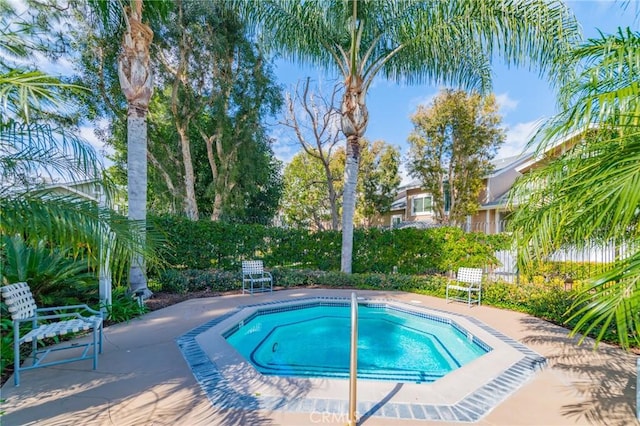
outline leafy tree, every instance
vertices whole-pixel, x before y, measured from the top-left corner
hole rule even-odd
[[[536,66],[555,78],[565,69],[560,62],[571,43],[578,35],[578,26],[573,16],[562,3],[528,0],[516,2],[497,0],[432,1],[398,0],[346,0],[318,1],[265,0],[260,2],[236,0],[251,23],[259,27],[261,39],[266,45],[291,59],[338,71],[344,79],[341,128],[347,140],[344,196],[342,226],[343,234],[341,268],[343,272],[351,273],[353,245],[353,219],[355,211],[357,179],[360,159],[360,138],[364,135],[368,122],[366,95],[376,77],[380,76],[401,83],[417,83],[432,82],[458,84],[467,88],[490,89],[490,60],[495,56],[502,56],[508,64]]]
[[[195,1],[175,2],[169,19],[150,21],[157,38],[151,48],[151,61],[156,64],[156,83],[159,88],[151,99],[148,120],[148,207],[157,212],[183,213],[194,219],[205,215],[236,221],[268,221],[266,214],[273,215],[279,200],[280,184],[279,164],[274,158],[264,126],[264,118],[279,108],[281,101],[279,88],[275,85],[270,66],[244,34],[243,27],[236,17],[221,6]],[[105,116],[113,118],[104,136],[115,149],[114,159],[118,178],[126,176],[126,127],[121,123],[124,97],[113,90],[119,82],[111,61],[117,57],[112,45],[100,38],[79,36],[83,57],[83,79],[91,82],[105,97],[98,102],[88,100],[99,117]]]
[[[640,98],[640,33],[627,28],[615,33],[588,40],[568,52],[569,58],[578,62],[578,76],[560,88],[560,101],[565,107],[559,115],[548,121],[531,144],[537,144],[537,155],[542,156],[558,143],[563,141],[560,155],[517,181],[511,195],[516,210],[510,223],[518,248],[518,264],[523,271],[530,271],[539,260],[543,260],[562,247],[582,248],[594,243],[615,243],[627,248],[620,251],[615,262],[607,273],[593,279],[580,295],[572,309],[572,319],[578,319],[574,332],[595,333],[598,340],[613,326],[623,348],[640,342],[640,170]]]
[[[331,223],[331,194],[327,189],[324,163],[317,157],[303,150],[295,156],[291,163],[285,169],[284,176],[285,186],[282,205],[287,221],[300,227],[313,227],[324,231]],[[357,196],[361,201],[354,215],[356,221],[370,224],[373,218],[389,209],[400,180],[398,172],[400,154],[397,149],[380,140],[371,144],[364,138],[360,140],[362,157]],[[329,173],[333,176],[343,175],[346,156],[344,147],[340,147],[334,151],[329,159]],[[337,209],[341,206],[341,196],[343,188],[343,181],[339,180],[334,183]]]
[[[275,113],[281,104],[281,97],[269,65],[245,35],[244,27],[235,16],[222,6],[206,4],[199,1],[182,1],[177,3],[170,19],[156,30],[162,37],[154,50],[160,62],[159,75],[161,82],[169,88],[160,93],[161,101],[170,106],[164,109],[170,114],[159,119],[175,123],[175,134],[180,149],[171,156],[183,164],[173,181],[184,183],[185,214],[193,220],[198,219],[200,211],[207,212],[213,221],[221,218],[237,220],[242,217],[248,221],[247,210],[259,211],[259,221],[265,221],[264,213],[273,213],[279,199],[279,176],[263,123],[265,116]],[[154,161],[166,175],[164,181],[168,180],[171,165]],[[171,148],[158,144],[149,151],[166,151]],[[264,196],[267,192],[275,198],[270,204]],[[164,123],[160,121],[158,125],[162,128]]]
[[[484,98],[477,94],[469,94],[448,89],[440,93],[428,107],[420,105],[412,118],[414,129],[409,138],[410,148],[408,170],[415,177],[420,180],[423,187],[432,195],[435,217],[438,222],[453,225],[463,223],[467,215],[473,215],[479,208],[479,195],[482,188],[482,180],[492,169],[491,161],[505,138],[504,131],[499,127],[501,120],[495,98],[491,95]]]
[[[366,144],[362,151],[360,174],[360,186],[359,209],[368,225],[372,223],[373,219],[389,212],[401,180],[399,173],[400,153],[398,149],[381,141],[377,141],[370,145],[363,139]]]
[[[330,194],[327,190],[325,164],[314,156],[303,150],[294,156],[291,162],[284,169],[284,189],[281,203],[286,223],[298,227],[325,230],[328,224],[332,227],[332,208],[340,209],[341,182],[333,182],[334,194],[336,198],[332,203]],[[335,153],[327,159],[329,171],[333,175],[338,175],[344,170],[344,161],[341,162]]]
[[[310,92],[310,81],[308,77],[301,87],[297,86],[292,94],[287,94],[285,119],[280,123],[292,129],[297,141],[301,146],[306,154],[318,160],[324,170],[324,181],[328,197],[328,205],[331,216],[331,229],[337,230],[339,226],[339,209],[338,200],[341,195],[336,188],[336,182],[340,179],[331,164],[336,146],[340,139],[339,125],[340,113],[335,106],[335,100],[338,95],[338,86],[334,86],[330,96],[324,96],[318,89],[318,93]],[[321,220],[314,214],[316,225],[320,230],[324,228],[319,224],[326,222],[325,217]],[[312,181],[317,181],[317,175]]]

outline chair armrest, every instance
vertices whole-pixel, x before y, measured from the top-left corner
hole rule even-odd
[[[53,307],[40,308],[36,309],[37,313],[53,312],[58,311],[65,311],[75,309],[83,309],[93,314],[101,314],[101,312],[97,310],[91,309],[88,305],[84,304],[80,304],[76,305],[73,305]]]
[[[80,314],[79,312],[70,312],[66,313],[55,314],[45,315],[40,315],[32,317],[14,320],[14,323],[23,323],[36,321],[37,322],[44,320],[57,319],[66,319],[70,318],[85,319],[90,318]],[[100,312],[96,312],[96,314],[100,314],[98,317],[103,318]]]
[[[270,272],[265,271],[264,274],[265,275],[272,279],[272,276]]]

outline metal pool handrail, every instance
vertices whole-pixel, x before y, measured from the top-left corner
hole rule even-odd
[[[357,426],[356,410],[357,400],[356,396],[357,366],[357,354],[358,332],[358,303],[356,293],[352,291],[351,298],[351,339],[350,362],[349,402],[349,426]]]

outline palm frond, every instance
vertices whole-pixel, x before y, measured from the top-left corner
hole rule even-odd
[[[68,182],[90,179],[102,179],[102,166],[97,153],[89,144],[63,128],[54,128],[47,124],[11,122],[0,125],[0,147],[2,154],[0,158],[0,195],[17,187],[32,187],[35,181],[45,179],[50,182],[57,180]]]
[[[571,309],[572,314],[567,321],[578,320],[572,334],[583,333],[584,336],[597,331],[596,341],[602,340],[613,325],[621,345],[625,348],[629,348],[631,344],[640,345],[640,250],[637,250],[632,256],[619,262],[616,267],[595,279],[590,286],[586,287],[579,295]],[[638,247],[640,240],[636,240],[634,245]]]
[[[565,60],[564,52],[579,36],[578,26],[574,17],[562,3],[531,0],[519,2],[474,0],[453,2],[400,0],[358,1],[356,11],[359,28],[357,37],[349,32],[352,12],[349,2],[339,0],[294,2],[289,0],[268,0],[257,2],[237,0],[233,3],[240,11],[269,47],[289,59],[339,71],[345,77],[357,68],[368,85],[378,73],[388,79],[405,83],[448,82],[466,87],[487,89],[489,85],[489,64],[494,55],[502,56],[508,64],[518,65],[527,64],[553,76],[566,67],[557,65]]]
[[[555,140],[577,132],[584,132],[593,127],[607,127],[613,121],[620,132],[635,132],[640,125],[640,40],[640,32],[619,28],[617,33],[611,35],[601,34],[599,38],[590,39],[573,50],[567,55],[572,62],[578,63],[581,69],[576,77],[561,88],[559,100],[562,112],[551,120],[542,128],[532,144],[537,144],[538,151],[544,150]]]
[[[17,68],[0,75],[0,122],[6,122],[10,119],[20,117],[28,122],[32,111],[44,111],[56,109],[65,109],[67,106],[64,100],[69,97],[62,94],[66,91],[87,90],[79,85],[65,83],[57,78],[36,70],[28,70]]]
[[[596,340],[602,339],[611,327],[615,327],[620,343],[627,348],[632,341],[639,344],[638,287],[640,272],[640,165],[640,53],[640,33],[619,29],[615,35],[601,34],[599,38],[589,40],[569,52],[567,57],[581,66],[575,78],[561,87],[561,99],[564,110],[544,125],[529,145],[537,144],[536,159],[549,154],[554,157],[516,182],[511,194],[512,203],[518,204],[510,225],[519,250],[517,263],[526,270],[535,267],[535,260],[544,260],[561,247],[584,247],[595,242],[614,242],[627,247],[626,252],[618,253],[609,273],[592,279],[591,284],[580,296],[573,308],[571,320],[577,320],[575,332],[596,333]]]
[[[2,53],[2,57],[0,57],[0,65],[8,69],[7,58],[24,58],[29,56],[31,52],[35,47],[31,40],[34,30],[34,26],[25,21],[16,12],[15,8],[4,0],[0,5],[0,53]]]
[[[157,255],[159,246],[163,244],[165,238],[145,226],[144,221],[131,221],[111,210],[100,209],[96,202],[74,196],[65,196],[45,191],[14,194],[0,198],[0,209],[2,213],[2,221],[0,225],[0,234],[5,235],[19,234],[36,244],[41,240],[49,241],[53,246],[72,249],[81,254],[85,254],[90,266],[97,267],[108,259],[115,278],[120,279],[128,268],[132,254],[145,256],[145,260],[150,264],[158,264],[160,261]]]

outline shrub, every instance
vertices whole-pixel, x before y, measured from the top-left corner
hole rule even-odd
[[[82,261],[74,257],[70,249],[51,248],[45,241],[40,241],[32,245],[24,241],[22,237],[18,235],[11,237],[5,235],[2,238],[0,258],[2,262],[2,268],[0,268],[0,284],[7,284],[19,282],[27,282],[35,300],[41,306],[55,306],[81,303],[77,295],[86,295],[87,288],[96,288],[97,281],[94,273],[88,269],[86,260]]]
[[[327,271],[338,271],[340,267],[341,245],[341,233],[336,231],[311,231],[302,229],[286,229],[256,225],[231,224],[206,220],[194,221],[179,217],[163,217],[153,219],[157,228],[164,229],[171,244],[167,251],[167,261],[173,269],[221,270],[238,271],[243,259],[262,259],[267,267],[291,267]],[[354,234],[353,272],[358,273],[390,273],[396,271],[402,274],[422,274],[455,270],[460,266],[479,267],[498,263],[493,254],[495,250],[508,246],[508,237],[487,235],[480,233],[464,233],[460,228],[446,228],[420,229],[408,228],[387,230],[377,229],[355,229]]]
[[[145,313],[147,309],[144,305],[140,306],[136,298],[131,295],[126,287],[121,286],[113,288],[112,293],[112,305],[107,307],[107,318],[109,321],[114,323],[127,322]]]
[[[188,291],[188,279],[184,276],[182,272],[177,270],[172,269],[168,269],[163,271],[159,278],[159,282],[161,283],[161,289],[167,292],[177,294],[186,294]]]
[[[207,290],[218,292],[223,292],[237,290],[241,289],[241,277],[239,273],[227,271],[211,270],[199,270],[193,269],[181,270],[169,269],[162,272],[158,280],[160,282],[162,291],[177,294],[185,294],[192,292]]]

